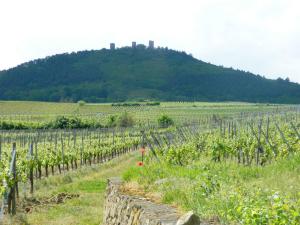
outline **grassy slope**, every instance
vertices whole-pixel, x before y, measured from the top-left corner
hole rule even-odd
[[[44,197],[48,198],[56,194],[61,193],[80,194],[79,198],[74,198],[62,204],[41,206],[34,208],[33,212],[28,214],[18,214],[18,219],[14,221],[9,221],[13,224],[22,224],[41,225],[39,224],[56,225],[78,224],[86,225],[101,224],[103,219],[103,208],[106,184],[106,180],[110,177],[118,176],[126,169],[136,164],[136,153],[132,153],[129,155],[123,156],[118,159],[115,159],[103,165],[83,168],[77,171],[70,172],[63,176],[53,176],[39,181],[36,185],[37,189],[33,195],[39,199]]]

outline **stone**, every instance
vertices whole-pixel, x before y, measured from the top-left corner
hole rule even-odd
[[[176,224],[177,225],[200,225],[200,218],[195,214],[191,211],[187,213],[180,217]]]
[[[158,204],[150,201],[140,196],[135,196],[129,195],[121,191],[121,187],[122,183],[121,179],[117,178],[113,178],[108,180],[108,184],[106,192],[106,197],[104,211],[104,225],[176,225],[180,224],[181,225],[186,224],[184,225],[197,224],[193,221],[199,222],[197,225],[199,225],[200,221],[198,217],[192,213],[193,214],[187,214],[179,219],[180,213],[174,208],[170,206],[162,204]],[[183,221],[183,223],[178,223],[179,221]]]

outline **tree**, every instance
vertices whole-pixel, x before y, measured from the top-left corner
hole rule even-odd
[[[134,124],[134,120],[132,116],[126,112],[122,113],[118,118],[117,123],[119,127],[132,127]]]
[[[173,119],[166,115],[163,115],[158,118],[158,122],[159,126],[164,128],[174,125],[174,123]]]
[[[86,102],[82,100],[81,100],[77,102],[80,107],[81,107],[85,106]]]

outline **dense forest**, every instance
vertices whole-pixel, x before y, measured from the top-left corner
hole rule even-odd
[[[300,103],[300,85],[280,78],[276,80],[267,79],[261,76],[247,72],[210,64],[197,59],[185,53],[163,48],[150,49],[141,44],[134,48],[125,47],[114,50],[105,49],[62,54],[35,60],[22,64],[14,68],[0,72],[0,100],[27,100],[50,101],[70,101],[75,102],[81,100],[89,102],[109,102],[149,100],[188,101],[237,101],[283,103]]]

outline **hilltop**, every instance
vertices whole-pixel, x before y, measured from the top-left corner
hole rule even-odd
[[[5,71],[0,71],[0,100],[23,100],[46,101],[73,101],[84,100],[90,102],[111,102],[137,100],[192,101],[237,101],[283,103],[300,103],[300,85],[283,79],[272,80],[247,72],[210,64],[197,59],[185,53],[163,48],[150,49],[138,44],[136,48],[125,47],[113,50],[104,49],[61,54],[31,61]]]

